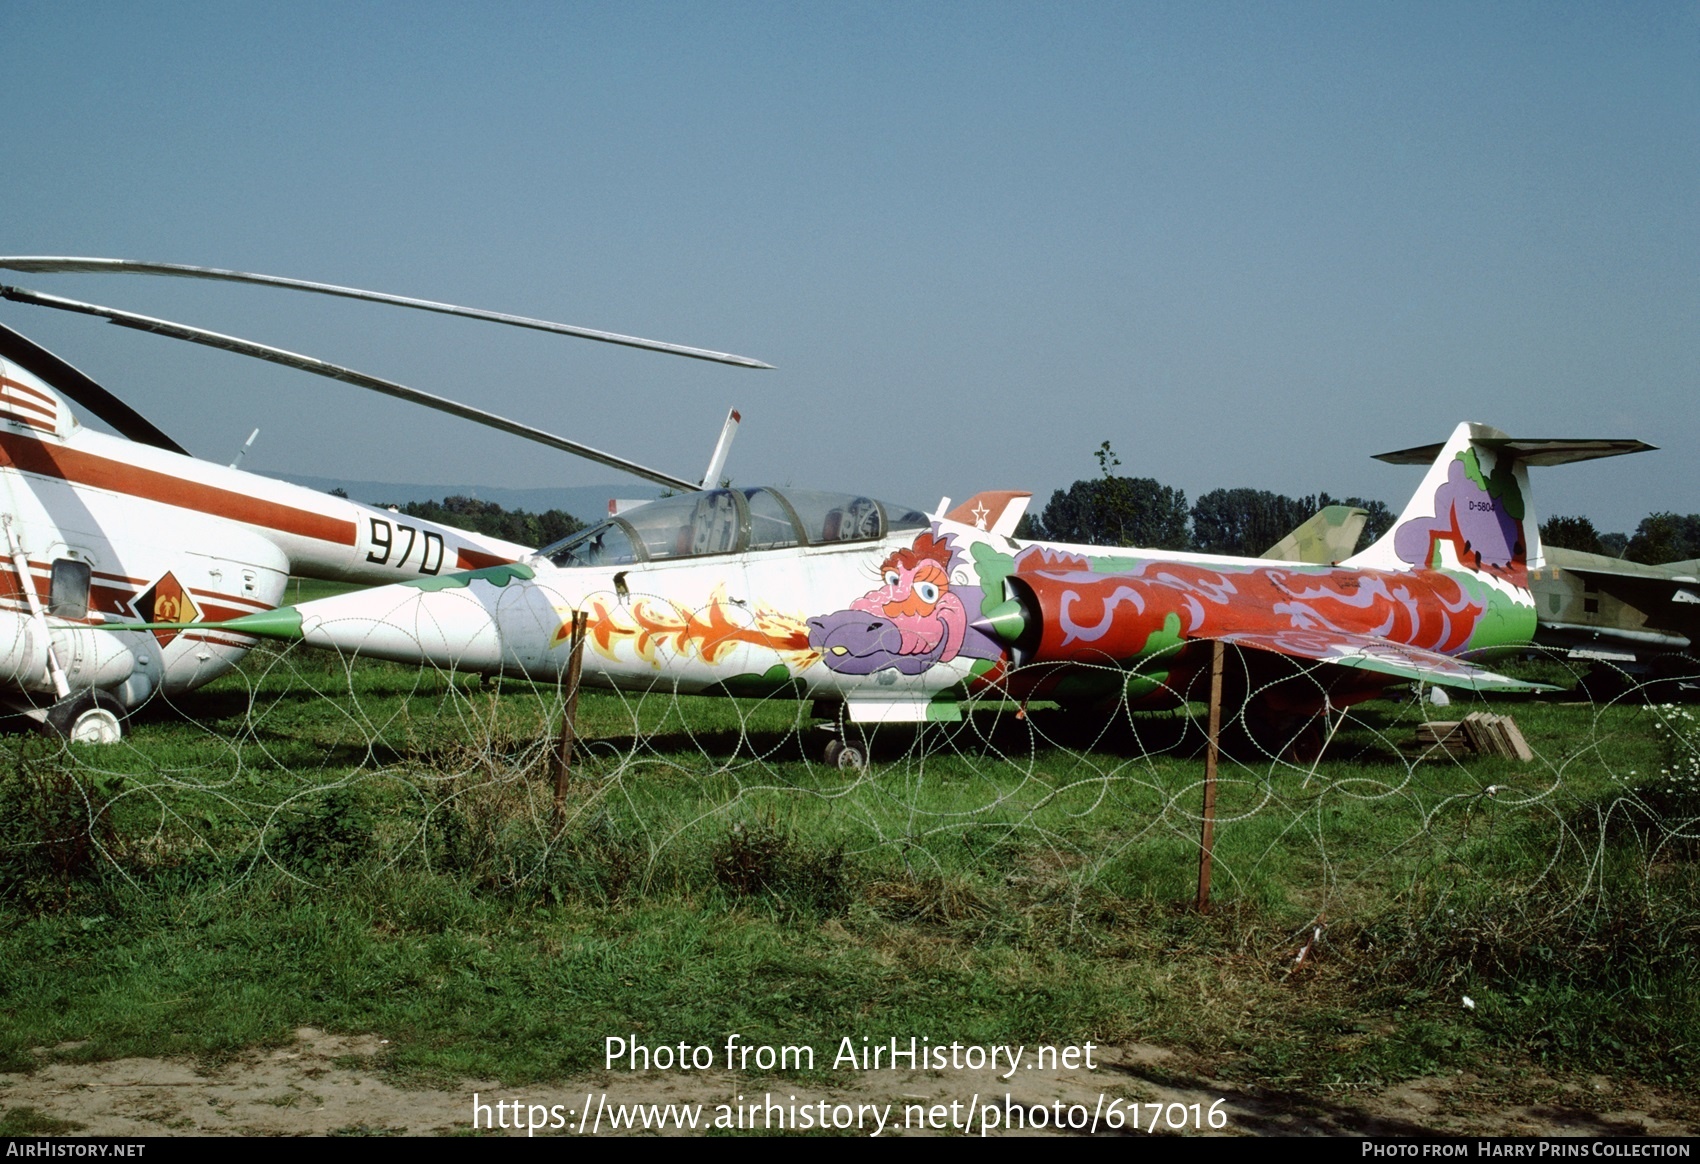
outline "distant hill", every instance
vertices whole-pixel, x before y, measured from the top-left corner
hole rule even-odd
[[[467,496],[494,503],[506,510],[522,510],[535,513],[559,508],[590,525],[605,516],[609,499],[651,499],[661,495],[659,487],[636,482],[561,488],[513,489],[487,486],[396,483],[343,479],[270,472],[263,475],[325,492],[340,488],[353,500],[374,504],[402,504],[408,502],[439,501],[448,496]]]

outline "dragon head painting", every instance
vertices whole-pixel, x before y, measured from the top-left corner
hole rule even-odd
[[[950,575],[951,549],[944,538],[932,532],[923,532],[911,546],[892,551],[880,565],[880,584],[838,612],[808,619],[810,646],[820,651],[828,668],[845,674],[871,674],[889,667],[910,676],[958,655],[967,632],[967,612],[962,598],[953,591]]]

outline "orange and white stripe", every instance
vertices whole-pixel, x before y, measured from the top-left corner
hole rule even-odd
[[[56,398],[16,379],[0,374],[0,417],[20,423],[38,431],[54,433],[58,430],[60,404]]]

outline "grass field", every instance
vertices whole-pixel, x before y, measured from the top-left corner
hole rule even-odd
[[[1190,1049],[1220,1078],[1321,1095],[1494,1061],[1691,1088],[1699,1077],[1700,803],[1647,706],[1526,699],[1507,701],[1538,761],[1418,759],[1410,751],[1420,707],[1376,702],[1354,709],[1318,765],[1226,761],[1218,800],[1213,911],[1194,912],[1202,770],[1198,728],[1179,715],[1102,726],[988,704],[961,725],[879,740],[867,772],[842,772],[813,761],[802,708],[792,702],[584,694],[580,751],[559,813],[547,771],[559,696],[551,689],[261,648],[244,669],[172,709],[146,710],[118,748],[72,750],[26,735],[0,741],[0,1070],[30,1070],[43,1046],[86,1061],[141,1054],[216,1058],[287,1040],[298,1026],[386,1034],[398,1079],[540,1081],[599,1066],[604,1036],[635,1034],[654,1043],[835,1043],[842,1035],[994,1043],[1144,1042]]]

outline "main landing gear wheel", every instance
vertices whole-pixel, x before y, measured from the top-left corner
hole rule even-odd
[[[824,760],[827,765],[845,771],[863,771],[867,766],[867,757],[864,749],[854,744],[848,744],[836,737],[827,742],[824,751]]]
[[[110,744],[118,742],[122,736],[122,720],[126,714],[122,703],[108,692],[93,690],[68,696],[48,710],[43,730],[73,743]]]

